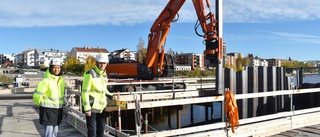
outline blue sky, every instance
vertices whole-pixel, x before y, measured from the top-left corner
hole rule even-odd
[[[162,0],[158,1],[152,0],[95,0],[91,1],[79,0],[30,0],[26,1],[16,0],[1,0],[0,9],[0,52],[5,54],[18,53],[28,49],[54,49],[70,51],[74,47],[79,47],[88,46],[105,48],[111,52],[123,48],[127,48],[131,50],[136,51],[140,36],[147,44],[147,39],[151,25],[166,4],[168,0]],[[250,53],[261,58],[277,58],[286,59],[290,58],[301,61],[312,60],[320,60],[320,0],[258,0],[254,1],[248,0],[224,0],[224,30],[223,34],[224,41],[227,45],[227,52],[237,52],[241,53],[245,56]],[[203,53],[205,47],[202,43],[202,38],[197,36],[194,31],[194,24],[197,19],[191,0],[187,0],[179,12],[179,21],[171,24],[171,29],[166,41],[166,51],[171,48],[174,51],[186,53]],[[211,0],[211,10],[214,11],[214,0]]]

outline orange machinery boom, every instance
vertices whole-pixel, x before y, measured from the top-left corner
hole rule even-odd
[[[174,70],[173,61],[171,57],[165,55],[164,44],[167,36],[170,29],[170,24],[175,18],[175,17],[182,6],[186,0],[170,0],[155,21],[150,30],[150,34],[148,36],[148,44],[146,58],[144,64],[140,64],[136,62],[122,62],[122,63],[110,61],[110,63],[107,68],[107,72],[111,78],[129,78],[148,79],[152,79],[156,77],[161,77],[172,76]],[[204,34],[202,35],[197,34],[205,39],[206,49],[203,53],[207,54],[206,57],[212,63],[218,59],[222,59],[222,39],[217,36],[216,26],[216,22],[214,16],[212,12],[206,14],[203,0],[192,0],[195,9],[198,17],[198,21],[196,26],[201,26]],[[207,7],[210,9],[210,4],[208,0],[206,0]]]

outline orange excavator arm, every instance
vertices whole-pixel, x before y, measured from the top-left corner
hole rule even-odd
[[[159,15],[154,22],[150,29],[150,32],[148,36],[148,43],[146,57],[144,63],[132,62],[120,59],[116,59],[110,60],[109,64],[107,67],[107,73],[110,78],[126,78],[149,79],[153,79],[159,77],[170,77],[174,75],[174,62],[172,56],[165,54],[165,41],[170,29],[171,22],[176,21],[176,16],[178,12],[181,8],[186,0],[169,0],[167,4]],[[192,0],[198,19],[198,20],[195,26],[196,33],[200,36],[204,38],[206,48],[204,52],[206,55],[206,60],[210,60],[210,64],[216,64],[219,71],[222,66],[220,62],[222,58],[222,38],[219,28],[222,28],[221,21],[215,21],[214,15],[211,11],[207,14],[205,10],[205,1],[207,6],[210,11],[210,5],[208,0]],[[197,28],[200,26],[202,29],[202,36],[197,32]],[[221,0],[216,0],[217,4]],[[220,71],[219,72],[216,74],[220,74]]]
[[[205,55],[206,53],[206,59],[211,61],[209,62],[212,63],[213,63],[219,59],[222,59],[223,53],[222,38],[219,38],[218,35],[216,26],[217,24],[213,14],[210,10],[210,4],[209,0],[206,0],[206,5],[209,10],[208,14],[206,13],[204,5],[204,0],[192,0],[198,19],[198,21],[195,26],[195,30],[197,34],[205,39],[205,42],[206,48],[204,52]],[[196,28],[200,25],[202,29],[203,35],[198,34],[196,30]]]
[[[164,53],[165,53],[163,45],[170,29],[170,24],[174,19],[177,13],[185,2],[185,0],[170,0],[167,4],[166,6],[155,21],[150,30],[150,34],[148,36],[148,44],[146,58],[146,62],[145,62],[148,68],[152,67],[152,72],[155,76],[160,75],[161,75],[162,71],[163,64],[164,58]]]
[[[148,36],[148,44],[146,58],[145,63],[148,68],[152,68],[152,72],[154,76],[161,76],[163,72],[163,68],[165,57],[164,43],[170,29],[170,24],[175,18],[175,17],[182,6],[186,0],[170,0],[155,21],[150,30],[150,34]],[[206,59],[210,60],[211,63],[219,59],[222,59],[222,38],[217,37],[216,20],[214,19],[214,15],[211,11],[207,14],[205,10],[204,0],[192,0],[198,19],[196,27],[201,26],[203,34],[202,36],[196,32],[198,35],[204,38],[206,47],[204,54],[206,54]],[[208,0],[206,0],[206,7],[210,10],[210,4]]]

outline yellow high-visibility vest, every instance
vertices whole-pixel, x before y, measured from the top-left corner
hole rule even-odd
[[[91,69],[84,74],[82,88],[82,102],[84,109],[84,111],[91,111],[96,113],[100,113],[103,111],[107,104],[106,95],[111,96],[113,95],[107,90],[107,83],[108,79],[105,71],[100,70],[96,65],[95,67]],[[90,105],[91,103],[92,105],[92,106]]]
[[[64,93],[65,85],[65,81],[64,81],[62,76],[56,76],[50,73],[49,68],[45,73],[44,77],[38,84],[33,95],[33,99],[36,105],[39,106],[50,108],[62,108],[62,107],[64,103],[64,97],[65,91]]]

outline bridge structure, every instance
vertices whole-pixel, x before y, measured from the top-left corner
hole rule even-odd
[[[318,101],[320,88],[317,87],[305,89],[300,88],[303,86],[293,85],[292,77],[286,74],[285,68],[277,67],[249,67],[242,71],[236,72],[231,69],[226,69],[224,75],[225,77],[224,86],[234,92],[236,97],[239,110],[239,118],[240,127],[237,128],[235,133],[231,132],[229,123],[224,120],[224,95],[216,92],[214,86],[207,86],[215,83],[214,81],[201,83],[197,82],[206,80],[199,79],[194,83],[187,85],[187,89],[180,89],[127,92],[120,92],[116,94],[123,101],[127,103],[125,107],[110,105],[106,111],[111,112],[116,112],[112,121],[119,124],[109,124],[106,128],[106,136],[191,136],[270,136],[288,132],[288,131],[305,127],[319,124],[320,116],[320,101]],[[75,90],[69,89],[69,93],[70,107],[68,112],[69,117],[68,122],[81,132],[86,133],[84,121],[84,116],[81,112],[81,102],[81,95],[79,90]],[[177,122],[175,127],[171,127],[170,129],[161,131],[149,130],[148,121],[155,113],[164,108],[169,108],[170,111],[174,110],[176,117],[173,118],[168,115],[168,123],[170,126],[172,118]],[[204,106],[206,111],[203,116],[206,120],[205,122],[193,124],[192,126],[181,126],[181,110],[183,105],[191,105],[191,111],[193,111],[192,107],[196,105]],[[214,116],[212,103],[221,102],[221,118],[216,120],[209,116]],[[126,123],[128,119],[134,119],[135,129],[124,129]],[[128,112],[131,111],[129,118],[124,118],[123,112]],[[190,118],[192,119],[196,112],[191,112]],[[147,121],[144,122],[138,121],[141,117]]]
[[[236,128],[235,133],[231,132],[229,123],[223,119],[224,106],[224,98],[223,94],[215,92],[215,78],[187,78],[186,89],[176,89],[158,90],[127,92],[115,92],[115,96],[119,96],[120,100],[127,103],[124,107],[116,106],[113,101],[109,101],[109,105],[107,110],[111,115],[106,119],[107,123],[105,136],[275,136],[283,134],[293,136],[302,132],[317,134],[314,130],[318,129],[320,117],[320,106],[319,94],[320,88],[316,84],[311,88],[303,88],[304,86],[293,84],[293,80],[291,75],[286,74],[285,68],[277,67],[254,67],[250,68],[245,68],[245,70],[236,72],[231,69],[226,69],[224,75],[224,86],[232,91],[236,97],[239,110],[239,118],[240,127]],[[67,96],[69,105],[65,106],[66,113],[67,117],[66,122],[83,135],[86,135],[85,117],[81,110],[81,88],[73,86],[73,79],[68,79]],[[188,126],[183,125],[184,110],[185,106],[190,107],[190,119],[194,119],[198,112],[193,108],[196,106],[204,107],[205,113],[203,113],[204,122],[194,123]],[[171,115],[166,115],[168,125],[171,124],[170,129],[164,130],[155,130],[150,126],[152,119],[158,119],[157,114],[161,114],[164,109],[171,111]],[[221,118],[214,118],[214,103],[220,103]],[[138,121],[142,117],[145,121]],[[133,123],[133,128],[128,125]]]

